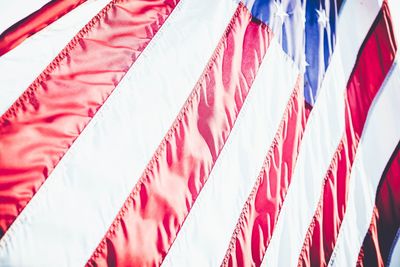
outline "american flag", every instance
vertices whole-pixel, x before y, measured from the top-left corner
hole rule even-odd
[[[400,266],[400,71],[398,49],[400,34],[400,2],[396,0],[91,0],[48,1],[0,1],[0,266]]]

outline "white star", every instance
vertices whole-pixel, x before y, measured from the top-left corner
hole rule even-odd
[[[309,65],[309,64],[306,60],[306,55],[304,54],[302,58],[301,65],[300,67],[302,72],[305,72],[306,71],[306,67],[310,66]]]
[[[274,0],[274,5],[276,10],[274,15],[277,17],[279,17],[282,23],[284,22],[286,17],[288,17],[288,15],[283,8],[282,4],[278,3],[275,1]]]
[[[318,24],[319,24],[325,28],[326,28],[326,27],[329,22],[329,20],[326,14],[326,11],[321,8],[319,9],[321,10],[316,10],[318,17]]]

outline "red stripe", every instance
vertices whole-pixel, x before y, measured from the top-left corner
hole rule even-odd
[[[351,76],[348,83],[345,95],[345,132],[334,155],[323,183],[322,191],[319,203],[307,233],[299,259],[298,264],[302,266],[324,266],[328,263],[333,250],[345,211],[350,173],[354,158],[371,103],[378,92],[395,58],[396,50],[391,22],[387,5],[385,1],[361,49]]]
[[[160,265],[176,237],[178,232],[206,181],[230,133],[268,47],[272,34],[265,25],[251,21],[251,15],[243,5],[239,4],[238,8],[207,67],[173,125],[165,137],[141,178],[124,204],[117,217],[89,261],[87,266],[153,266]]]
[[[302,94],[300,79],[299,77],[295,88],[286,108],[282,121],[267,155],[263,167],[252,191],[246,202],[237,224],[228,249],[223,262],[222,266],[260,266],[268,245],[290,182],[297,157],[299,148],[306,122],[306,111],[304,98]]]
[[[24,93],[0,119],[0,234],[6,230],[29,201],[88,123],[135,61],[176,5],[178,1],[168,0],[153,1],[148,0],[113,1],[89,22]]]
[[[381,179],[380,184],[378,187],[374,209],[372,217],[372,221],[364,240],[363,245],[358,258],[358,266],[383,266],[387,263],[392,245],[395,239],[398,230],[400,226],[400,143],[399,143],[387,165]]]
[[[6,30],[0,35],[0,56],[6,53],[12,49],[31,36],[66,14],[87,0],[70,0],[68,1],[52,0],[41,8],[35,12],[23,19],[16,23]]]

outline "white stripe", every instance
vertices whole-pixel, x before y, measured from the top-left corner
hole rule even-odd
[[[397,233],[393,246],[391,250],[391,254],[389,255],[389,259],[388,266],[392,267],[396,267],[400,266],[400,228],[399,228],[397,232]]]
[[[13,103],[41,73],[67,44],[89,20],[97,14],[111,0],[89,0],[79,6],[47,27],[38,32],[4,55],[0,57],[0,86],[0,115],[4,113]],[[29,3],[34,1],[23,1]]]
[[[381,90],[370,109],[364,130],[357,151],[350,178],[349,192],[346,212],[339,233],[334,252],[330,260],[330,264],[336,266],[354,266],[357,261],[358,255],[366,233],[370,225],[375,201],[375,195],[381,177],[387,163],[393,151],[400,139],[400,120],[397,118],[400,111],[399,101],[400,97],[400,67],[396,64],[393,68]]]
[[[391,14],[392,21],[394,29],[394,31],[396,39],[398,46],[400,43],[400,1],[398,0],[388,0],[389,9]]]
[[[11,26],[17,22],[33,13],[49,2],[49,0],[35,0],[35,1],[17,0],[9,1],[5,0],[0,1],[0,33],[1,33]]]
[[[266,154],[278,128],[288,101],[297,79],[298,71],[291,58],[286,55],[275,39],[274,39],[265,57],[250,91],[228,140],[218,159],[208,180],[197,199],[186,220],[164,261],[163,266],[218,266],[222,263],[238,218],[249,194],[262,167]]]
[[[151,158],[155,150],[173,122],[180,109],[194,87],[238,5],[230,0],[223,0],[216,2],[212,0],[182,0],[178,5],[109,98],[72,146],[47,180],[32,199],[0,242],[0,265],[75,266],[82,266],[89,258],[103,237]]]
[[[269,246],[266,252],[263,262],[263,266],[296,266],[307,230],[314,214],[320,197],[322,184],[324,177],[344,131],[344,91],[359,49],[373,21],[378,13],[380,6],[372,1],[366,2],[359,0],[355,1],[347,1],[341,12],[338,23],[336,48],[327,71],[316,103],[310,115],[300,148],[298,159],[290,185],[284,202]]]

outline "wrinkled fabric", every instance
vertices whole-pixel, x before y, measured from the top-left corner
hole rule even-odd
[[[278,216],[291,180],[307,118],[304,98],[302,94],[301,82],[299,77],[287,106],[280,125],[273,142],[269,150],[262,169],[255,184],[252,192],[247,200],[234,232],[222,266],[260,266],[269,242],[271,238]]]
[[[119,83],[114,91],[72,145],[37,193],[16,219],[13,224],[0,241],[0,266],[83,266],[101,241],[128,196],[138,181],[152,156],[196,84],[237,8],[237,4],[229,0],[223,0],[216,3],[212,0],[189,1],[179,3],[149,44]]]
[[[284,52],[274,36],[263,61],[254,82],[227,141],[211,173],[198,198],[191,209],[175,240],[162,264],[162,267],[191,266],[194,262],[198,266],[220,266],[226,254],[227,249],[244,204],[252,190],[262,167],[268,150],[279,128],[294,87],[298,81],[299,71],[293,63]]]
[[[0,36],[0,56],[6,53],[28,38],[34,34],[47,26],[72,10],[87,0],[77,0],[61,1],[53,0],[48,3],[40,9],[27,17],[16,23],[12,26],[3,32]]]
[[[393,153],[391,158],[388,163],[382,176],[377,191],[374,210],[373,211],[371,224],[365,237],[358,258],[357,266],[374,266],[389,265],[390,255],[391,251],[396,239],[400,225],[400,181],[399,177],[400,171],[400,143],[399,143]]]
[[[105,101],[175,7],[178,1],[169,0],[161,1],[143,1],[113,1],[108,5],[88,24],[78,34],[71,42],[0,119],[0,229],[3,234],[43,183],[78,136]]]
[[[198,83],[179,114],[176,121],[162,142],[137,185],[125,203],[110,229],[88,262],[87,266],[124,266],[128,265],[143,266],[159,266],[163,260],[206,181],[233,127],[239,112],[247,96],[272,36],[271,31],[264,25],[252,22],[249,12],[240,4],[228,28]]]
[[[329,65],[335,48],[337,31],[336,30],[338,14],[343,2],[339,0],[298,1],[286,0],[279,1],[265,0],[244,0],[244,2],[252,12],[253,16],[259,19],[272,27],[285,52],[290,55],[299,68],[304,70],[304,91],[305,99],[308,105],[313,106],[318,96],[319,90],[327,69]],[[319,20],[320,14],[324,14],[327,19],[326,25],[321,25]],[[285,13],[276,15],[278,10]]]
[[[32,83],[65,47],[84,26],[108,4],[111,0],[89,0],[80,5],[49,25],[25,40],[13,49],[0,57],[0,73],[7,73],[7,75],[0,75],[0,116],[5,113]],[[23,0],[13,0],[16,1],[25,1]],[[39,2],[43,0],[35,0]]]
[[[386,2],[384,3],[363,45],[348,83],[345,95],[345,131],[342,139],[338,146],[325,177],[319,203],[307,233],[298,262],[299,266],[327,265],[331,257],[345,212],[351,171],[360,139],[372,102],[377,95],[394,61],[397,48],[394,40],[393,31]]]

